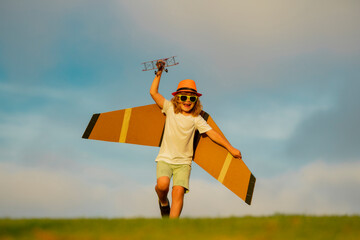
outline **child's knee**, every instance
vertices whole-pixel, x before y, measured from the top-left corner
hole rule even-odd
[[[169,186],[167,185],[157,184],[155,188],[156,188],[156,190],[163,192],[168,192],[169,188]]]
[[[163,192],[168,191],[169,189],[170,180],[166,177],[162,177],[158,179],[157,182],[156,189]]]

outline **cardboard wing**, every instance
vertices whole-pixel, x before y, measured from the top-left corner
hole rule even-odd
[[[160,109],[156,104],[155,104],[102,113],[94,114],[91,119],[82,137],[88,139],[116,142],[127,143],[159,147],[161,145],[162,137],[165,125],[165,118]],[[194,161],[207,172],[242,199],[248,204],[251,204],[252,197],[256,179],[242,160],[236,159],[224,148],[214,142],[205,134],[200,134],[197,132],[194,139]],[[201,114],[210,126],[224,136],[214,121],[204,110]]]

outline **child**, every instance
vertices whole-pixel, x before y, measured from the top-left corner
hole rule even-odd
[[[187,79],[180,82],[176,92],[172,93],[173,97],[170,102],[164,98],[158,91],[160,80],[164,67],[164,61],[158,61],[158,71],[154,79],[150,89],[150,94],[156,103],[166,115],[165,129],[162,142],[159,153],[156,159],[157,165],[157,183],[155,190],[159,199],[159,205],[162,217],[179,218],[183,205],[184,194],[189,191],[189,181],[193,152],[193,140],[196,129],[201,134],[206,133],[213,141],[223,146],[236,158],[241,159],[241,154],[239,150],[235,148],[223,137],[209,126],[205,120],[199,115],[202,109],[202,106],[199,98],[202,94],[198,93],[194,80]],[[171,177],[173,177],[172,200],[171,208],[167,196]]]

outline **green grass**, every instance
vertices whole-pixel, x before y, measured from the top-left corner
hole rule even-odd
[[[255,217],[200,219],[183,218],[175,220],[149,219],[135,218],[137,219],[20,219],[16,220],[12,219],[0,219],[0,240],[20,239],[29,240],[33,239],[46,240],[64,240],[69,239],[92,240],[133,239],[169,239],[173,240],[178,239],[254,239],[317,239],[348,239],[360,239],[360,216],[325,216],[321,217],[305,216],[296,216],[277,215],[268,217]]]

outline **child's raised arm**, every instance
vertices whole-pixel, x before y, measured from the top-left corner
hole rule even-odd
[[[162,73],[163,72],[165,63],[161,60],[157,63],[158,70],[150,88],[150,94],[153,99],[158,106],[162,109],[164,104],[165,99],[158,91],[160,80]]]

